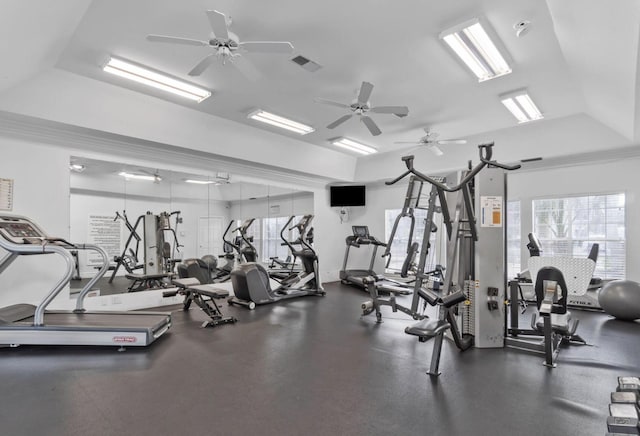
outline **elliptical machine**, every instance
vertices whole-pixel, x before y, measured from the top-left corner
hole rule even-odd
[[[229,298],[229,304],[238,304],[253,310],[257,304],[267,304],[290,298],[314,295],[323,297],[325,293],[320,282],[317,254],[307,239],[307,232],[314,215],[304,215],[296,225],[289,227],[295,216],[291,216],[286,225],[289,231],[296,230],[299,237],[293,241],[283,239],[295,257],[302,259],[303,271],[282,283],[278,288],[271,289],[268,272],[263,266],[255,262],[251,262],[238,265],[231,273],[231,280],[235,296]]]

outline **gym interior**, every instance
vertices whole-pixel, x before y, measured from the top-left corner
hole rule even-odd
[[[592,435],[640,434],[640,324],[640,232],[633,223],[640,222],[640,128],[638,78],[640,7],[634,0],[592,0],[412,2],[324,1],[141,0],[133,2],[98,0],[5,0],[0,5],[3,63],[0,79],[0,361],[3,435],[82,435],[265,434]]]

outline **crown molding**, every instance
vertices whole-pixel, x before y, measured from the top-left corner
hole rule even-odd
[[[137,159],[165,166],[168,170],[177,165],[210,173],[225,172],[246,177],[263,179],[280,184],[320,189],[333,179],[310,175],[301,171],[287,170],[254,162],[231,158],[220,155],[112,133],[4,111],[0,111],[0,135],[65,148],[73,154],[84,156],[88,153],[96,153],[116,157],[120,159]]]

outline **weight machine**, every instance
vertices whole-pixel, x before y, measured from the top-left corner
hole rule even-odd
[[[112,283],[121,265],[128,273],[124,276],[132,282],[128,290],[132,292],[153,288],[165,286],[165,279],[171,276],[176,262],[175,257],[181,246],[178,241],[176,229],[181,220],[179,211],[169,212],[163,212],[157,215],[150,212],[139,216],[133,226],[127,217],[126,210],[122,214],[117,212],[114,220],[123,219],[128,230],[129,234],[121,255],[115,258],[116,264],[109,280]],[[140,264],[139,253],[139,246],[143,241],[143,262]],[[175,227],[171,226],[171,216],[175,216]],[[139,225],[142,229],[142,237],[138,231]],[[135,249],[131,247],[135,242]],[[141,269],[142,273],[135,273]]]
[[[459,350],[465,350],[471,347],[502,347],[504,338],[501,311],[505,293],[503,201],[506,193],[504,171],[518,169],[520,165],[508,166],[492,160],[493,143],[478,145],[480,162],[463,173],[459,182],[454,186],[446,185],[446,178],[427,176],[414,168],[414,155],[401,158],[408,169],[403,174],[385,184],[392,185],[410,175],[409,191],[419,188],[422,182],[430,184],[424,233],[419,255],[411,307],[406,307],[399,304],[394,296],[387,299],[380,298],[373,280],[366,280],[371,299],[362,304],[363,316],[375,311],[378,323],[382,321],[381,306],[391,306],[393,313],[398,310],[421,321],[405,329],[406,334],[418,336],[421,343],[436,337],[429,374],[437,376],[444,334],[448,331]],[[440,213],[447,238],[446,267],[443,274],[441,291],[437,293],[424,286],[431,272],[425,270],[430,247],[429,240],[436,213]],[[419,311],[421,301],[423,309],[427,304],[438,307],[438,318],[434,320],[428,318]],[[406,209],[402,212],[409,212],[409,194],[405,200]],[[459,309],[458,304],[465,301],[464,309]],[[477,210],[481,215],[476,219]]]

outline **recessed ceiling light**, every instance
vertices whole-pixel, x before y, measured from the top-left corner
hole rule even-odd
[[[367,155],[377,153],[377,150],[374,148],[357,142],[347,138],[341,137],[342,138],[337,138],[331,141],[333,145],[361,154]]]
[[[103,68],[104,71],[124,78],[168,92],[199,102],[200,102],[212,95],[210,91],[176,79],[141,66],[111,56],[109,60]]]
[[[303,124],[288,119],[259,109],[248,114],[248,118],[268,124],[288,130],[303,135],[310,133],[316,130],[313,127]]]
[[[512,71],[507,62],[481,23],[479,19],[476,18],[444,31],[440,34],[440,38],[449,46],[474,74],[478,78],[480,82],[508,74]],[[488,24],[483,24],[488,29]]]
[[[543,118],[542,114],[531,98],[526,90],[520,90],[500,95],[500,98],[503,105],[515,116],[519,123],[523,123],[538,120]]]
[[[148,175],[142,174],[128,173],[123,171],[117,174],[119,175],[126,178],[126,179],[130,179],[141,180],[158,182],[162,180],[161,176],[155,175]]]
[[[84,165],[78,164],[70,164],[69,168],[73,171],[77,172],[81,172],[85,170],[86,167]]]

